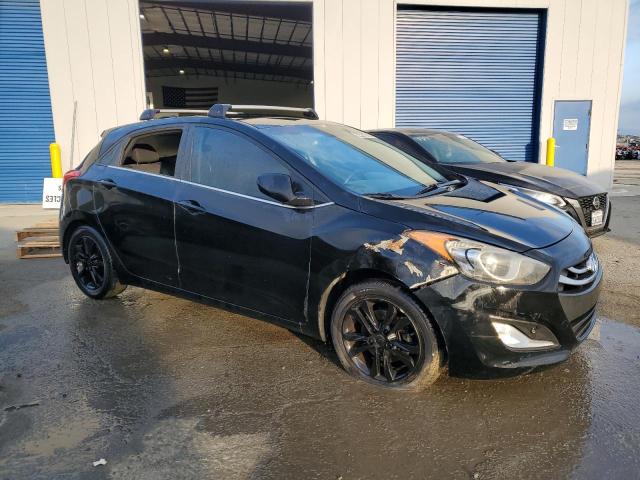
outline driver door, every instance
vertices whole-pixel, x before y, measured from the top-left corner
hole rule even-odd
[[[314,208],[298,209],[278,202],[264,195],[257,187],[257,177],[269,173],[282,173],[292,176],[302,192],[311,197],[312,187],[272,153],[246,136],[227,128],[195,127],[191,139],[190,169],[176,196],[176,240],[180,270],[180,283],[182,288],[204,296],[287,320],[298,322],[304,320],[304,301],[306,294],[312,228]]]

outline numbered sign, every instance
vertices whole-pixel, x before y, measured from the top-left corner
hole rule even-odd
[[[61,204],[62,188],[62,178],[44,178],[43,188],[42,207],[48,209],[59,209]]]

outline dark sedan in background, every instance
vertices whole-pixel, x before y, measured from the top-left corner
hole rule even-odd
[[[611,214],[611,205],[606,191],[581,175],[561,168],[553,168],[539,164],[506,160],[495,152],[462,135],[444,131],[418,128],[380,130],[369,132],[377,137],[430,165],[439,164],[458,173],[478,179],[498,183],[532,196],[541,201],[561,209],[581,224],[589,236],[594,237],[610,231],[608,227]]]

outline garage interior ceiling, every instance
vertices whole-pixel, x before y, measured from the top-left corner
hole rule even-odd
[[[152,2],[140,1],[141,22],[145,67],[148,77],[163,77],[181,75],[181,70],[188,75],[204,75],[305,84],[311,84],[313,76],[311,5],[294,3],[285,6],[276,2],[164,1],[157,0]]]

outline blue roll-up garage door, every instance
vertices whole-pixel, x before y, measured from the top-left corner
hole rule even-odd
[[[459,10],[410,8],[401,6],[397,12],[396,47],[396,127],[425,127],[449,130],[466,135],[512,160],[537,161],[539,98],[543,33],[545,18],[541,11],[471,9]]]
[[[49,153],[49,144],[54,141],[53,126],[39,0],[0,0],[0,202],[36,202],[41,200],[43,178],[51,176]]]

